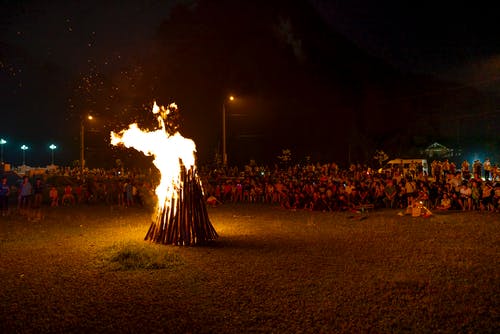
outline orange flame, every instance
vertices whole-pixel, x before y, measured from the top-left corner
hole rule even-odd
[[[164,120],[172,110],[178,107],[173,103],[166,108],[158,106],[155,101],[152,110],[153,114],[158,114],[157,117],[160,129],[153,131],[141,130],[136,123],[130,124],[128,129],[123,130],[118,133],[111,132],[111,144],[115,146],[121,144],[128,148],[132,147],[148,156],[154,156],[153,162],[160,172],[161,176],[160,182],[155,191],[157,198],[157,214],[160,214],[162,208],[171,206],[172,199],[177,199],[178,191],[182,186],[181,175],[181,162],[187,170],[195,167],[195,160],[196,144],[190,139],[185,138],[178,132],[173,134],[169,134],[166,129]]]

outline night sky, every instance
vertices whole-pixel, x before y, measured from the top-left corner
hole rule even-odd
[[[111,166],[115,158],[135,160],[136,154],[109,146],[109,130],[120,130],[135,120],[146,126],[153,124],[149,111],[154,100],[161,104],[178,103],[183,118],[182,133],[196,141],[201,162],[210,163],[221,146],[221,104],[230,93],[238,98],[228,106],[228,145],[230,162],[243,163],[251,158],[270,161],[288,147],[297,158],[310,155],[315,159],[344,162],[348,160],[367,161],[374,149],[384,149],[395,156],[438,141],[453,146],[478,148],[474,143],[487,143],[487,149],[498,151],[500,72],[499,24],[494,11],[479,3],[463,8],[458,5],[395,4],[384,1],[230,1],[1,1],[0,61],[0,137],[9,141],[4,147],[4,160],[16,166],[22,162],[21,144],[29,145],[25,160],[28,165],[47,165],[50,161],[49,144],[56,143],[55,163],[69,164],[79,158],[79,129],[81,117],[92,113],[96,120],[86,126],[87,156],[89,165]]]

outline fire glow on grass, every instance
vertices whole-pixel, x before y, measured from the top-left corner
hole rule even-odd
[[[217,235],[208,218],[200,181],[196,172],[195,159],[196,145],[191,139],[184,138],[179,132],[170,133],[165,124],[170,114],[177,111],[177,106],[173,103],[166,108],[158,106],[155,101],[152,112],[158,117],[159,129],[153,131],[141,130],[136,123],[130,124],[128,129],[123,130],[119,133],[111,132],[111,144],[115,146],[121,144],[128,148],[132,147],[148,156],[154,156],[153,162],[160,172],[161,176],[160,182],[155,191],[157,198],[156,212],[151,226],[145,239],[167,244],[186,245],[196,244],[215,239]]]

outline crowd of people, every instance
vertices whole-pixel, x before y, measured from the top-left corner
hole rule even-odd
[[[148,175],[132,172],[124,176],[120,171],[114,170],[95,169],[86,171],[85,178],[81,176],[79,169],[62,168],[32,175],[25,175],[19,179],[14,173],[10,173],[12,180],[9,185],[7,174],[3,176],[0,188],[0,209],[2,217],[12,214],[18,214],[38,221],[42,215],[42,207],[51,207],[87,205],[105,205],[124,208],[133,207],[141,207],[153,201],[152,174]]]
[[[475,169],[473,174],[467,168],[459,171],[436,167],[448,164],[447,160],[432,162],[431,176],[418,168],[405,170],[401,165],[388,170],[378,171],[366,166],[352,165],[347,169],[341,169],[336,163],[320,164],[296,165],[285,168],[276,167],[272,169],[247,166],[243,172],[232,170],[216,170],[209,174],[206,192],[212,200],[212,205],[229,202],[244,202],[278,204],[287,209],[301,209],[323,211],[337,211],[364,208],[392,208],[405,209],[418,203],[430,209],[453,210],[465,210],[499,211],[500,201],[500,170],[493,165],[486,174],[482,174],[483,170]]]
[[[253,165],[246,166],[241,171],[237,168],[199,168],[208,206],[216,206],[226,203],[265,203],[293,210],[330,211],[388,208],[405,209],[418,203],[430,209],[443,210],[476,210],[494,212],[500,212],[500,169],[488,161],[479,165],[476,160],[470,168],[465,160],[459,169],[452,163],[446,160],[432,162],[429,173],[419,169],[405,169],[401,166],[395,166],[389,170],[376,170],[366,166],[354,165],[344,169],[333,163],[265,167]],[[143,171],[137,170],[130,171],[97,169],[89,170],[83,179],[77,169],[64,168],[30,177],[26,176],[14,184],[8,184],[7,177],[3,175],[0,190],[0,206],[2,217],[14,211],[29,216],[38,215],[42,206],[56,207],[89,204],[101,204],[124,208],[154,205],[154,188],[159,176],[154,170]]]

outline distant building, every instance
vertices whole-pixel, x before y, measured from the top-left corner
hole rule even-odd
[[[426,155],[430,158],[439,159],[446,158],[450,158],[455,156],[454,151],[453,149],[448,148],[445,146],[436,142],[434,142],[434,143],[430,145],[424,150]]]

